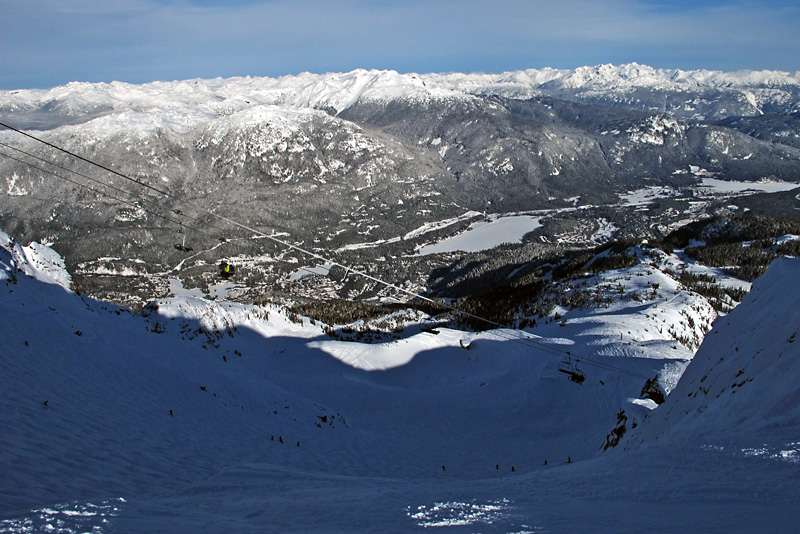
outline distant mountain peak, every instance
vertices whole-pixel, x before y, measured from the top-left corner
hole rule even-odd
[[[399,73],[393,70],[375,70],[357,69],[349,72],[320,74],[306,73],[275,78],[263,77],[243,77],[188,80],[131,84],[121,82],[101,83],[72,82],[55,88],[7,91],[0,93],[0,111],[8,112],[45,110],[71,117],[110,111],[144,110],[168,106],[172,107],[210,105],[233,101],[341,111],[360,101],[406,99],[459,98],[490,94],[511,98],[529,98],[552,91],[624,91],[644,88],[673,91],[704,89],[735,91],[782,88],[800,92],[800,74],[769,70],[728,72],[701,70],[659,69],[636,63],[618,65],[606,64],[581,67],[572,70],[547,68],[504,72],[497,74],[471,73]]]

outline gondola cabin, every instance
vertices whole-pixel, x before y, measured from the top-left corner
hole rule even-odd
[[[225,261],[222,261],[219,266],[219,275],[223,280],[227,280],[231,278],[235,272],[235,266]]]

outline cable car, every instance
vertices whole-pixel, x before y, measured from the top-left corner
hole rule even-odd
[[[182,237],[182,242],[174,244],[174,248],[182,252],[190,252],[194,248],[186,246],[186,235],[183,229],[183,224],[178,232]],[[177,213],[182,214],[179,210],[172,210]]]
[[[235,267],[231,264],[224,260],[220,262],[219,268],[220,270],[219,275],[222,279],[227,280],[231,278],[235,272]]]

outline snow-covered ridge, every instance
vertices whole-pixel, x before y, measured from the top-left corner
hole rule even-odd
[[[721,440],[721,436],[737,435],[765,439],[767,434],[794,429],[800,419],[800,405],[797,401],[797,383],[800,349],[797,342],[800,319],[798,292],[785,290],[800,283],[800,260],[793,258],[780,258],[771,265],[765,274],[754,283],[751,292],[731,314],[716,321],[673,393],[631,439],[634,444],[639,439],[652,440],[668,434],[684,442],[699,436]],[[792,443],[790,460],[797,462],[798,443]]]
[[[0,229],[0,247],[6,249],[9,259],[7,264],[0,259],[0,270],[5,271],[0,274],[0,280],[7,279],[9,273],[19,272],[45,283],[59,285],[69,291],[72,284],[71,276],[67,271],[62,257],[52,249],[45,245],[33,242],[26,246],[21,245]]]
[[[730,72],[703,70],[658,69],[644,65],[633,63],[617,66],[608,64],[591,67],[581,67],[551,80],[549,84],[569,88],[579,88],[624,86],[673,89],[682,88],[732,88],[773,87],[789,85],[798,85],[800,81],[800,72],[792,73],[777,71],[740,71]]]
[[[88,83],[74,82],[47,90],[19,90],[0,93],[0,108],[11,112],[37,110],[43,108],[71,116],[129,111],[145,111],[153,109],[203,106],[225,115],[256,105],[277,105],[298,108],[332,109],[339,112],[360,100],[388,100],[402,98],[418,99],[467,96],[465,92],[452,88],[427,84],[420,75],[412,74],[400,74],[396,72],[358,69],[347,73],[314,74],[306,73],[278,78],[258,77],[244,77],[188,80],[168,82],[155,82],[138,85],[120,82],[102,83]]]
[[[263,77],[244,77],[155,82],[138,85],[120,82],[102,83],[75,82],[49,89],[14,90],[0,93],[0,109],[9,112],[44,110],[74,116],[202,105],[224,114],[261,104],[279,105],[303,108],[331,109],[339,112],[359,101],[405,99],[467,98],[473,95],[493,94],[515,98],[528,98],[546,90],[621,90],[639,88],[671,90],[710,89],[738,90],[800,87],[800,72],[792,73],[777,71],[748,71],[728,72],[700,70],[659,69],[632,63],[624,65],[602,65],[568,70],[547,68],[491,74],[475,73],[456,73],[402,74],[395,71],[357,69],[348,73],[302,74],[275,78]]]

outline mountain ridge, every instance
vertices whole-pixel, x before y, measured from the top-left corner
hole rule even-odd
[[[800,425],[800,388],[795,384],[800,356],[800,303],[795,292],[786,293],[786,288],[800,283],[800,259],[783,257],[775,260],[761,277],[757,279],[740,305],[729,314],[718,319],[665,403],[649,415],[647,422],[631,436],[630,441],[634,447],[637,441],[652,442],[658,439],[698,440],[751,439],[774,434],[783,437],[784,431]],[[725,420],[728,424],[717,424],[717,419]]]
[[[363,251],[351,261],[383,270],[438,237],[465,229],[467,213],[491,215],[540,210],[556,218],[570,210],[590,239],[601,220],[612,222],[618,236],[659,239],[670,226],[720,210],[745,210],[734,203],[694,202],[705,179],[795,183],[800,175],[800,123],[792,118],[800,103],[800,88],[791,77],[768,72],[731,74],[696,71],[691,75],[631,64],[617,67],[607,65],[572,71],[550,69],[491,75],[421,75],[363,69],[339,74],[156,82],[141,85],[77,83],[47,91],[0,94],[0,116],[14,127],[42,128],[41,139],[133,178],[129,182],[117,176],[91,181],[76,174],[65,184],[58,174],[88,171],[86,166],[14,132],[1,130],[0,193],[0,225],[24,241],[47,241],[63,254],[73,272],[79,265],[98,265],[107,257],[123,258],[129,263],[100,271],[164,273],[179,264],[207,278],[223,256],[264,260],[248,280],[270,279],[279,269],[271,251],[254,245],[237,230],[214,224],[199,232],[215,215],[231,215],[250,227],[283,234],[318,251]],[[670,189],[670,201],[658,202],[649,215],[625,204],[624,195],[649,188]],[[452,220],[462,221],[431,235],[417,236],[414,230]],[[776,77],[790,84],[777,87],[741,85],[774,81]],[[191,263],[184,262],[186,230],[190,231]],[[424,286],[425,278],[407,281],[416,287]],[[568,240],[555,235],[555,245]]]
[[[739,71],[731,72],[700,70],[658,69],[635,63],[616,66],[608,64],[574,69],[530,69],[497,74],[461,73],[400,74],[396,71],[357,69],[349,72],[319,74],[305,73],[277,77],[242,77],[164,81],[136,84],[122,82],[98,83],[74,82],[49,89],[22,89],[0,92],[0,112],[11,113],[38,110],[61,113],[66,117],[82,114],[100,114],[114,110],[142,110],[154,105],[167,95],[171,101],[189,105],[245,105],[242,99],[249,98],[258,103],[333,110],[338,113],[359,101],[413,98],[441,98],[495,95],[513,98],[527,98],[564,90],[595,91],[650,89],[674,91],[701,90],[741,91],[756,88],[764,91],[762,97],[771,100],[782,97],[785,93],[770,94],[770,90],[800,89],[800,74],[778,71]]]

